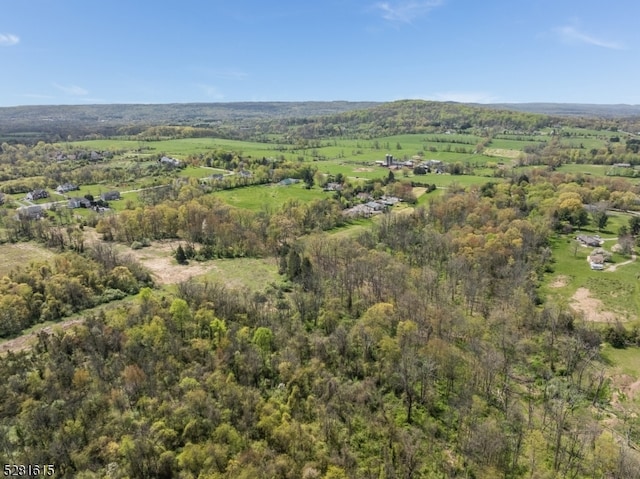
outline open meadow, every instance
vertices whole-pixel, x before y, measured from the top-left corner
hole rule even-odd
[[[51,259],[55,253],[41,245],[34,242],[21,242],[19,243],[8,243],[0,244],[0,278],[6,275],[17,267],[26,265],[31,261],[45,261]]]
[[[583,317],[585,321],[596,324],[605,325],[619,322],[635,324],[640,320],[640,264],[634,255],[624,255],[612,253],[610,262],[606,263],[603,271],[592,270],[589,263],[589,257],[595,248],[582,245],[574,239],[575,235],[559,235],[551,240],[554,261],[552,265],[553,272],[548,275],[542,290],[550,298],[563,303],[565,302]],[[607,252],[617,243],[617,237],[612,233],[628,219],[629,215],[613,213],[611,223],[607,230],[600,233],[604,241],[602,248]],[[597,232],[586,230],[583,234],[598,234]]]

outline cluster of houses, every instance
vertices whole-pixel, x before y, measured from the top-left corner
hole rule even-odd
[[[115,190],[106,192],[101,194],[98,200],[93,200],[86,197],[68,197],[67,207],[71,209],[82,208],[92,208],[98,212],[104,212],[106,209],[106,202],[120,199],[120,192]],[[36,204],[21,207],[17,209],[17,214],[19,218],[37,219],[44,217],[46,209],[41,205]],[[46,198],[50,196],[47,190],[41,189],[35,189],[27,193],[25,198],[30,201]],[[74,191],[79,190],[78,186],[71,183],[60,184],[55,191],[60,194],[65,194]]]
[[[25,199],[31,201],[35,201],[41,199],[48,198],[50,195],[48,191],[44,189],[38,188],[29,192],[25,195]],[[72,183],[64,183],[56,187],[56,192],[60,194],[65,194],[71,191],[79,190],[78,186]]]
[[[603,270],[605,265],[603,264],[610,259],[610,254],[601,248],[604,242],[599,235],[579,235],[574,239],[583,246],[597,248],[587,257],[591,270]]]
[[[111,201],[120,199],[121,196],[119,191],[114,191],[105,192],[100,195],[100,201],[92,201],[86,197],[73,197],[69,199],[67,204],[68,208],[72,209],[81,208],[93,208],[97,211],[105,211],[104,203]]]
[[[381,167],[392,169],[400,169],[404,167],[409,168],[420,168],[424,169],[426,173],[434,172],[440,174],[444,172],[444,164],[441,160],[429,159],[431,160],[422,161],[418,156],[410,160],[406,160],[402,161],[395,158],[390,154],[386,154],[385,160],[381,160],[375,161],[375,164]]]
[[[374,199],[367,193],[358,193],[357,198],[367,202],[343,210],[342,214],[347,217],[351,218],[360,217],[368,217],[382,213],[394,205],[402,201],[401,199],[393,196],[383,196],[378,199]]]

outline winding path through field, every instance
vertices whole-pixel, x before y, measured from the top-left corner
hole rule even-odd
[[[631,259],[620,263],[610,265],[605,271],[610,272],[614,272],[620,267],[631,263],[635,261],[636,261],[637,257],[635,253],[631,255]]]

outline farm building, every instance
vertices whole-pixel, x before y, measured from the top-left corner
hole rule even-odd
[[[120,199],[121,196],[119,191],[112,191],[106,192],[101,194],[100,197],[103,201],[109,201],[116,200]]]
[[[324,191],[340,191],[343,189],[343,185],[339,183],[335,182],[329,182],[323,187]]]
[[[286,178],[277,183],[278,186],[287,186],[298,183],[300,180],[293,178]]]
[[[157,161],[163,165],[171,167],[178,167],[182,166],[182,162],[180,160],[173,158],[165,156],[163,156]]]
[[[599,236],[579,235],[576,238],[577,241],[586,246],[597,247],[601,246],[603,242]]]

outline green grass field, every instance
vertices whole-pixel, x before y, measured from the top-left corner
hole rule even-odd
[[[294,184],[289,186],[265,185],[259,185],[220,191],[213,194],[233,206],[251,210],[258,211],[264,208],[278,208],[290,200],[305,202],[315,199],[319,199],[331,197],[331,193],[322,191],[318,186],[311,189],[306,189],[303,184]]]
[[[241,288],[245,287],[252,291],[263,291],[270,283],[277,283],[283,279],[278,273],[278,266],[275,258],[236,258],[232,259],[218,259],[211,262],[214,267],[207,273],[199,278],[223,283],[233,288]]]
[[[590,297],[600,302],[602,310],[613,313],[616,319],[625,322],[635,322],[640,316],[640,263],[622,255],[614,254],[611,263],[607,263],[608,267],[613,266],[616,270],[595,271],[590,268],[587,258],[594,248],[581,246],[577,246],[577,242],[573,239],[575,235],[560,235],[551,239],[554,262],[552,266],[553,272],[547,275],[546,279],[541,288],[543,295],[549,298],[570,303],[579,289],[588,289]],[[605,240],[604,248],[608,250],[615,244],[615,240],[608,241],[607,238],[616,238],[607,229],[601,235]],[[593,231],[582,231],[586,234],[593,234]]]
[[[634,377],[636,380],[640,378],[640,372],[639,368],[640,362],[640,348],[634,348],[618,349],[614,348],[609,345],[603,347],[601,352],[602,356],[610,363],[612,369],[616,369],[621,373]],[[640,404],[640,397],[638,397],[638,401]]]

